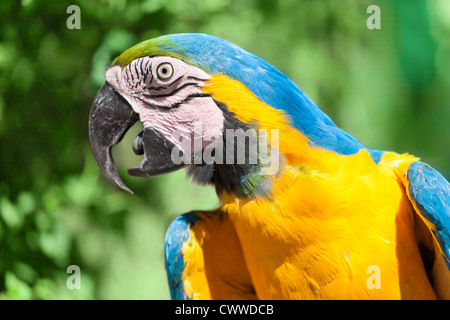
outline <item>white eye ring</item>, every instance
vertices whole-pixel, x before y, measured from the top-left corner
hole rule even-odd
[[[173,76],[173,66],[169,63],[161,63],[157,68],[157,76],[162,80],[166,80]]]

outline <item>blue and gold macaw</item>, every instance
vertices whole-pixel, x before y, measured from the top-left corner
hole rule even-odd
[[[173,34],[142,42],[122,53],[106,72],[106,82],[97,94],[90,113],[89,132],[92,150],[102,171],[121,188],[130,192],[118,175],[111,154],[111,148],[120,141],[127,130],[139,119],[144,127],[133,144],[134,153],[144,156],[143,162],[127,171],[133,176],[150,177],[183,168],[195,183],[214,185],[220,198],[220,207],[213,211],[195,211],[184,214],[174,220],[167,231],[165,247],[166,266],[172,299],[450,299],[450,185],[440,173],[414,156],[368,149],[347,133],[337,127],[329,117],[285,75],[264,60],[223,39],[203,34]]]

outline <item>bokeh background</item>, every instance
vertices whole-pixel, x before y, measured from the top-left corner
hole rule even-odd
[[[341,127],[348,131],[368,147],[416,154],[450,178],[450,0],[326,0],[283,1],[267,0],[145,0],[75,1],[1,0],[0,5],[0,299],[168,299],[169,294],[164,267],[163,248],[165,230],[175,216],[193,209],[212,209],[219,203],[212,188],[195,186],[186,180],[182,171],[151,179],[132,178],[126,175],[126,169],[141,161],[131,150],[131,144],[140,129],[137,124],[114,150],[116,162],[125,181],[135,192],[133,196],[121,192],[103,177],[90,151],[87,132],[88,115],[91,102],[104,80],[104,68],[122,51],[140,41],[168,33],[201,32],[223,37],[267,60],[292,78]],[[81,10],[81,30],[69,30],[66,26],[67,6],[77,4]],[[377,4],[381,10],[381,30],[369,30],[366,26],[367,6]],[[68,265],[78,265],[81,270],[81,290],[69,290],[66,286]]]

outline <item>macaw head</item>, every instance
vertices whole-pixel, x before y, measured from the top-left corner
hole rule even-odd
[[[259,191],[268,189],[268,177],[277,174],[282,163],[291,161],[294,148],[305,142],[345,154],[358,151],[360,146],[355,140],[335,127],[333,123],[289,78],[262,59],[223,39],[203,34],[173,34],[142,42],[122,53],[106,72],[106,82],[99,91],[92,105],[89,123],[89,135],[93,153],[100,167],[107,177],[124,190],[131,192],[122,181],[116,170],[111,154],[111,148],[120,141],[128,129],[137,121],[142,121],[143,131],[136,137],[133,147],[134,153],[145,156],[140,164],[127,170],[131,176],[148,177],[170,172],[185,167],[194,181],[203,184],[214,184],[218,192],[227,191],[243,196],[250,196]],[[274,130],[281,130],[286,138],[279,146],[273,138],[280,136]]]

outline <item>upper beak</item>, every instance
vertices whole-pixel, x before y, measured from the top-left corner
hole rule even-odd
[[[114,145],[120,142],[129,128],[139,120],[139,115],[134,111],[130,104],[106,81],[97,94],[91,108],[89,122],[89,137],[92,150],[95,158],[102,171],[111,181],[124,190],[132,194],[134,194],[122,181],[117,171],[111,154],[111,150]],[[184,166],[184,163],[178,164],[174,163],[171,158],[172,152],[179,152],[179,149],[159,132],[152,128],[144,128],[143,133],[138,136],[133,148],[136,154],[144,154],[144,160],[139,165],[129,169],[128,173],[133,176],[148,177],[170,172],[178,169]]]
[[[89,125],[89,137],[92,150],[95,158],[103,173],[114,183],[124,190],[132,194],[134,194],[122,181],[117,171],[111,154],[111,150],[114,145],[120,142],[129,128],[139,120],[139,116],[133,110],[127,101],[117,93],[115,89],[106,81],[97,94],[90,110]]]

